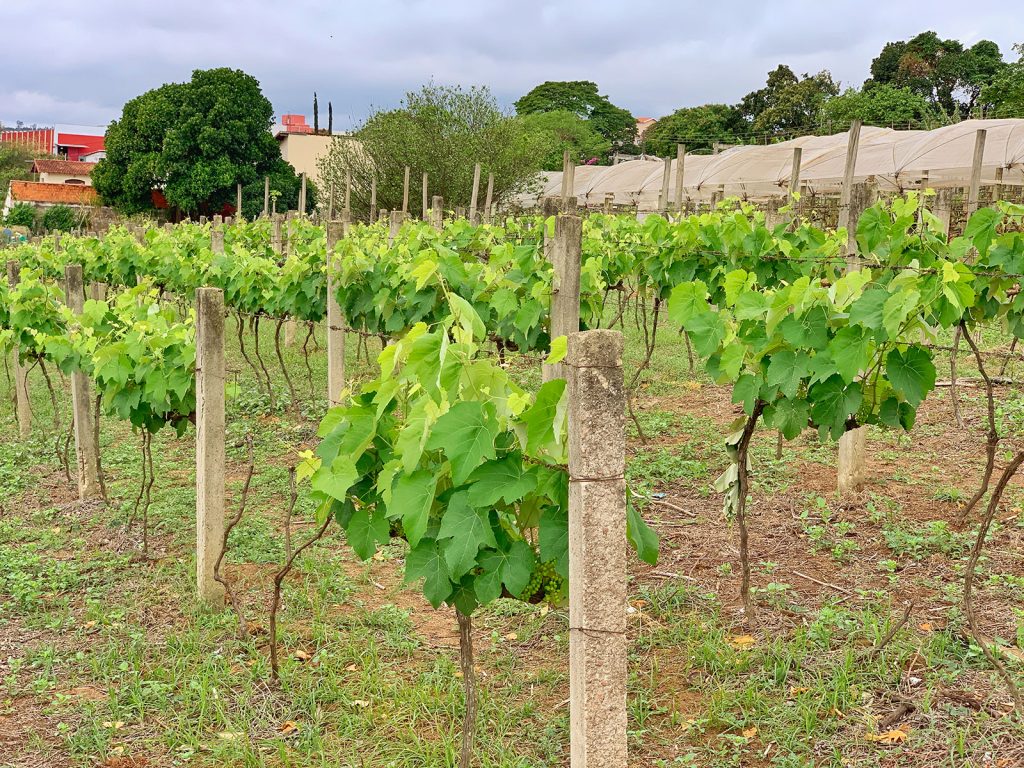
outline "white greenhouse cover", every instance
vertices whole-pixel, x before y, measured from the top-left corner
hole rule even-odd
[[[881,188],[899,191],[926,186],[955,186],[968,184],[978,129],[987,130],[982,165],[982,182],[992,184],[1001,168],[1003,183],[1024,185],[1024,119],[993,120],[969,120],[930,131],[904,131],[866,126],[862,127],[854,175],[857,182],[872,178]],[[841,184],[846,161],[848,132],[825,136],[804,136],[768,146],[735,146],[717,155],[686,155],[684,162],[684,197],[693,200],[708,200],[715,192],[756,199],[788,194],[796,146],[801,148],[800,183],[813,191],[836,192]],[[665,161],[647,157],[610,166],[580,166],[575,169],[574,193],[580,206],[599,207],[610,194],[615,205],[636,205],[641,210],[657,210],[665,167]],[[543,196],[561,195],[562,172],[542,174],[539,187],[515,200],[519,205],[532,206]],[[669,204],[675,204],[677,161],[672,159],[669,183]]]

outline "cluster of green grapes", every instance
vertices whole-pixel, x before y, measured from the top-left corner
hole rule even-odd
[[[553,606],[566,603],[568,596],[568,581],[556,571],[555,560],[537,564],[532,574],[530,581],[519,597],[526,602],[535,603],[545,601]]]

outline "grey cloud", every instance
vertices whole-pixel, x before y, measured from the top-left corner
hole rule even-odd
[[[186,80],[195,68],[232,65],[260,79],[277,112],[309,112],[313,89],[335,105],[335,126],[344,127],[363,118],[371,106],[389,106],[426,81],[488,85],[506,105],[537,83],[551,79],[589,79],[619,104],[639,115],[660,116],[678,107],[713,101],[734,102],[764,82],[767,71],[785,62],[801,73],[828,69],[846,85],[858,85],[867,75],[870,61],[886,41],[905,38],[929,28],[969,43],[985,37],[997,41],[1007,55],[1020,33],[1005,2],[956,3],[939,0],[929,3],[871,0],[856,3],[734,0],[730,3],[586,0],[407,1],[366,3],[296,0],[292,2],[183,0],[168,4],[102,0],[88,7],[68,0],[51,0],[43,12],[32,0],[0,0],[0,26],[6,41],[0,52],[0,121],[105,123],[117,116],[124,101],[165,82]]]

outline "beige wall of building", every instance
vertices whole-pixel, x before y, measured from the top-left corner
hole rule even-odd
[[[80,183],[91,186],[92,184],[90,176],[86,175],[68,175],[44,172],[39,174],[39,181],[43,183],[55,184],[70,183]]]
[[[278,139],[282,158],[294,167],[297,173],[306,173],[307,177],[319,186],[319,174],[317,165],[320,158],[328,154],[331,144],[335,137],[323,135],[303,134],[293,134],[282,134]]]

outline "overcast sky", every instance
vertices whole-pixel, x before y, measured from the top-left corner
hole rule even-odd
[[[734,102],[762,84],[768,70],[784,62],[800,73],[828,69],[845,85],[859,85],[867,75],[870,62],[886,41],[907,38],[928,28],[970,44],[986,38],[997,42],[1009,60],[1013,43],[1024,41],[1024,20],[1014,7],[1019,0],[981,1],[732,0],[728,2],[664,0],[538,2],[534,0],[448,0],[354,3],[325,0],[179,0],[157,3],[144,0],[94,0],[90,3],[66,0],[0,0],[0,122],[104,124],[117,117],[124,101],[165,82],[188,80],[192,69],[225,66],[242,69],[258,78],[277,113],[311,113],[312,92],[318,91],[323,116],[329,99],[333,102],[336,131],[361,120],[372,106],[390,106],[424,82],[488,85],[505,106],[543,80],[591,79],[617,104],[640,116],[661,116],[677,108],[709,102]]]

